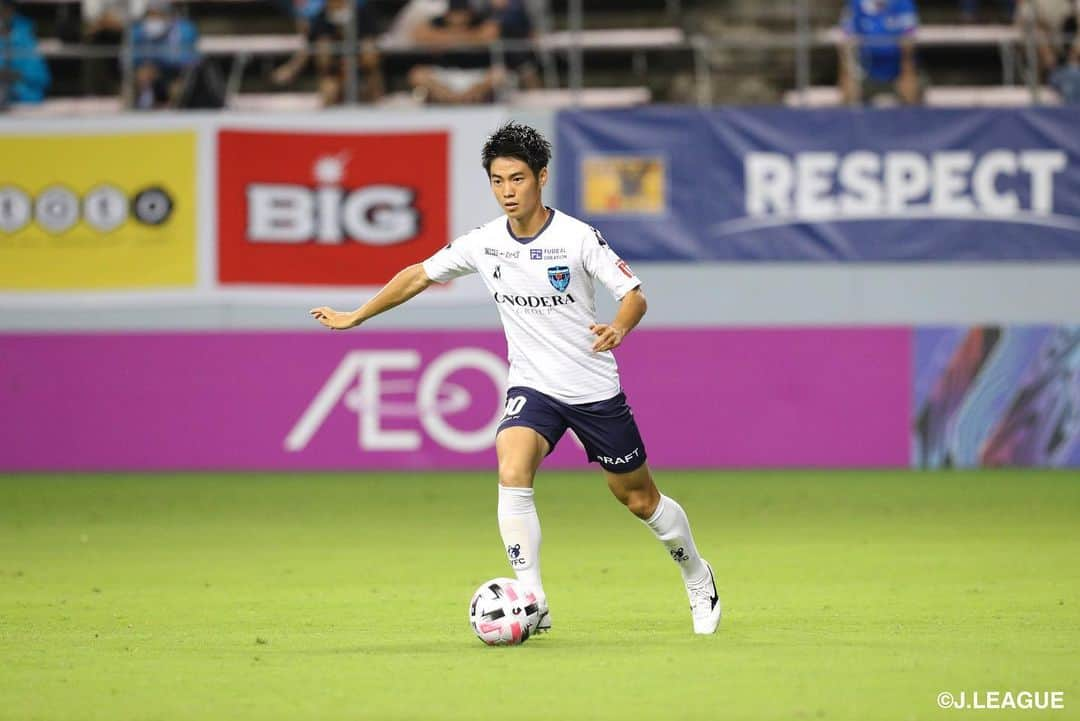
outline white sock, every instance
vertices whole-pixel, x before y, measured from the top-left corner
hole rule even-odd
[[[505,551],[518,580],[530,587],[541,596],[545,596],[542,586],[540,567],[541,528],[534,501],[534,491],[530,488],[512,488],[499,485],[498,520]]]
[[[672,558],[678,564],[684,580],[688,584],[698,582],[707,577],[708,571],[697,550],[691,533],[687,516],[682,507],[674,500],[661,494],[659,503],[653,515],[644,521],[667,549]]]

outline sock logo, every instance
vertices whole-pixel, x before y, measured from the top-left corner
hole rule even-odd
[[[512,566],[522,566],[526,563],[526,559],[521,556],[521,549],[520,544],[516,544],[507,546],[507,556]]]
[[[683,547],[673,548],[668,550],[673,560],[679,563],[683,563],[689,560],[689,556],[686,553]]]

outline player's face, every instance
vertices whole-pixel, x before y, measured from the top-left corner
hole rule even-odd
[[[489,178],[494,195],[508,217],[518,219],[529,218],[541,205],[541,191],[547,180],[547,168],[541,169],[539,175],[535,174],[523,160],[499,157],[492,161],[489,172]]]

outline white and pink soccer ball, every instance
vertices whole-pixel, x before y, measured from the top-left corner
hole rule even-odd
[[[517,580],[506,578],[496,578],[482,584],[473,595],[469,607],[469,621],[478,638],[488,645],[518,645],[525,642],[535,631],[539,620],[539,604],[534,593],[525,589]]]

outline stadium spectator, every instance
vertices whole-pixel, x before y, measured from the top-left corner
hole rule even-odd
[[[120,80],[119,64],[118,60],[126,26],[131,18],[141,17],[146,12],[146,0],[82,0],[81,7],[83,29],[82,34],[83,42],[91,47],[96,52],[84,62],[83,72],[84,91],[90,94],[103,95],[117,92]],[[110,56],[106,53],[110,49],[116,52]]]
[[[1080,0],[1076,0],[1072,15],[1065,19],[1062,28],[1063,32],[1061,53],[1063,60],[1051,73],[1050,82],[1067,104],[1080,104],[1080,32],[1077,27],[1080,22]]]
[[[397,46],[413,45],[416,41],[417,31],[421,32],[436,19],[446,14],[449,7],[448,0],[410,0],[395,16],[390,27],[382,37],[383,41]],[[533,23],[526,4],[526,0],[470,0],[469,6],[482,16],[490,16],[498,22],[500,27],[500,37],[505,40],[526,39],[532,37]]]
[[[434,19],[445,14],[448,6],[447,0],[410,0],[396,14],[388,30],[382,37],[382,41],[397,46],[410,46],[414,44],[415,31],[421,26],[426,26]]]
[[[294,0],[293,11],[298,33],[305,38],[305,47],[273,72],[272,78],[276,85],[284,86],[292,84],[314,55],[320,97],[325,107],[342,101],[345,71],[341,49],[346,39],[345,29],[349,12],[348,0]],[[383,96],[384,88],[380,55],[376,46],[377,25],[372,0],[355,0],[353,8],[358,46],[358,66],[364,77],[363,98],[371,103]]]
[[[148,0],[146,13],[142,20],[136,22],[132,29],[133,61],[135,72],[135,95],[132,103],[139,109],[149,109],[163,107],[180,108],[187,84],[199,62],[197,47],[198,33],[193,23],[186,19],[177,17],[169,0]]]
[[[39,53],[33,23],[17,13],[13,0],[0,0],[0,110],[12,103],[36,103],[43,100],[51,81],[50,73],[47,65]]]
[[[499,37],[504,40],[518,40],[529,39],[533,33],[532,21],[524,0],[477,0],[479,4],[475,5],[481,12],[495,20],[499,26]]]
[[[480,0],[486,3],[486,11],[498,22],[500,39],[514,43],[530,40],[535,36],[532,19],[524,0]],[[515,48],[506,53],[505,62],[520,82],[531,87],[539,85],[539,77],[533,51]]]
[[[1036,47],[1040,69],[1048,75],[1052,75],[1060,68],[1069,64],[1071,58],[1077,54],[1077,22],[1080,17],[1080,0],[1018,0],[1016,19],[1023,29],[1032,33]]]
[[[514,67],[524,64],[530,55],[517,50],[504,55],[501,62],[493,63],[490,51],[477,52],[474,48],[486,46],[500,39],[517,40],[528,38],[532,32],[532,26],[521,0],[494,0],[478,7],[465,0],[450,0],[444,14],[416,27],[413,32],[414,41],[436,51],[435,63],[417,66],[409,72],[409,82],[418,98],[437,103],[479,103],[493,100],[496,93],[508,80],[507,65]]]
[[[905,104],[920,103],[923,83],[918,74],[913,37],[918,25],[918,14],[913,0],[849,0],[842,22],[845,38],[839,49],[840,85],[845,103],[869,102],[881,94],[893,95]]]
[[[966,23],[975,23],[983,20],[984,13],[980,12],[982,3],[978,0],[960,0],[961,19]],[[990,4],[996,5],[999,11],[999,18],[1004,21],[1015,16],[1015,4],[1014,0],[996,0],[998,1]]]

